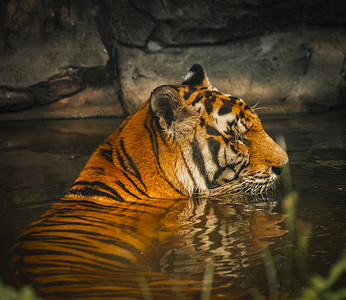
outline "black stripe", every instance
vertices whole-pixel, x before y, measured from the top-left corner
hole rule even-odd
[[[99,205],[99,203],[97,203],[83,199],[82,201],[68,200],[70,199],[64,200],[64,199],[59,202],[63,202],[63,204],[71,204],[72,207],[75,207],[75,205],[78,205],[78,208],[82,208],[84,212],[96,212],[100,214],[105,214],[106,216],[110,214],[108,208],[110,208],[114,209],[114,206],[110,205]],[[54,210],[50,215],[44,215],[44,219],[49,218],[59,213],[67,214],[65,213],[70,212],[73,214],[75,212],[75,208],[68,209],[64,208],[66,207],[58,209],[53,206]],[[144,206],[157,207],[152,205],[148,204],[139,203],[135,202],[138,206]],[[118,213],[112,212],[113,217],[114,216],[118,216],[122,217],[125,215]],[[136,217],[127,215],[126,218],[130,218],[134,220],[134,221],[138,221]],[[110,224],[108,221],[106,224]],[[130,204],[132,203],[127,202]],[[131,210],[133,210],[132,207]],[[72,216],[75,217],[75,215]],[[98,222],[100,222],[99,219]],[[35,226],[34,224],[33,227]]]
[[[206,91],[205,93],[205,97],[212,103],[214,103],[216,101],[216,97],[214,92],[210,91]]]
[[[147,124],[148,122],[150,125],[150,121],[149,123],[148,120],[146,120],[144,124],[144,127],[147,131],[148,132],[152,147],[153,152],[155,156],[157,162],[161,170],[159,159],[158,152],[158,142],[154,133],[153,124],[151,123],[151,124],[150,128]],[[153,119],[151,120],[156,120],[151,122],[153,122],[155,122],[157,120],[156,118],[152,116]],[[160,128],[158,122],[157,123],[158,128]]]
[[[126,151],[123,140],[121,137],[120,141],[120,145],[121,149],[126,157],[132,170],[134,171],[134,173],[138,179],[142,182],[141,176],[137,167],[132,159],[128,154]]]
[[[233,103],[229,101],[225,101],[221,107],[220,108],[218,112],[218,113],[220,116],[228,114],[232,112],[233,105],[234,105]]]
[[[195,137],[191,144],[192,146],[192,153],[193,159],[199,170],[201,174],[204,178],[206,182],[208,188],[211,188],[211,183],[208,177],[205,167],[204,159],[199,147],[198,141],[197,141]]]
[[[139,293],[133,292],[130,288],[123,290],[116,289],[116,286],[111,286],[107,288],[107,284],[105,287],[100,287],[96,289],[94,287],[85,291],[80,291],[72,290],[49,292],[44,292],[44,294],[51,298],[68,299],[86,299],[84,300],[91,299],[112,299],[116,298],[137,299],[141,299],[143,295]],[[88,284],[90,285],[95,284],[93,280]]]
[[[235,103],[233,104],[238,103],[236,102],[240,100],[240,99],[236,97],[232,96],[229,96],[228,99],[233,102]]]
[[[125,170],[131,174],[135,176],[135,174],[133,174],[129,169],[128,171],[128,167],[127,167],[123,158],[117,148],[116,153],[117,151],[117,157],[120,163],[120,164],[124,170]]]
[[[90,220],[88,219],[78,218],[78,216],[71,215],[65,216],[66,215],[61,215],[60,218],[71,219],[83,220],[87,222],[80,222],[68,220],[64,221],[64,220],[55,221],[57,220],[52,221],[48,220],[45,220],[45,222],[40,224],[41,227],[47,227],[52,228],[58,226],[70,225],[77,226],[87,226],[99,228],[104,229],[107,227],[95,224],[95,222],[90,222]]]
[[[121,181],[117,180],[116,182],[115,180],[115,184],[117,184],[120,188],[124,189],[122,190],[134,197],[138,199],[141,199],[136,195],[134,194],[130,191],[129,191]]]
[[[239,169],[238,171],[237,169],[238,174],[244,169],[248,167],[250,164],[249,160],[248,162],[244,163],[246,162],[243,163]]]
[[[212,156],[213,160],[218,167],[219,167],[219,161],[218,156],[220,149],[220,143],[213,138],[208,138],[207,140],[209,149],[212,154]]]
[[[228,145],[227,146],[231,149],[234,154],[238,154],[238,152],[235,147],[232,143],[228,143]]]
[[[232,127],[235,126],[236,122],[236,120],[234,119],[231,121],[227,121],[227,126],[229,131],[232,131]]]
[[[161,177],[166,178],[161,174],[165,174],[164,173],[161,166],[159,158],[159,149],[158,145],[157,134],[160,134],[161,138],[163,142],[166,142],[164,138],[161,134],[162,133],[161,130],[155,130],[154,128],[155,118],[152,113],[152,115],[148,115],[144,125],[145,129],[148,131],[152,146],[152,149],[156,159],[157,166],[160,172],[161,176]],[[165,180],[170,187],[179,193],[181,193],[181,191],[180,191],[167,180]],[[150,123],[150,126],[146,125]]]
[[[206,128],[206,130],[209,135],[220,136],[221,134],[220,132],[213,127],[209,125],[207,125]]]
[[[26,266],[30,266],[34,265],[36,267],[43,267],[47,268],[48,267],[52,267],[56,270],[59,266],[60,267],[68,265],[73,265],[76,269],[77,265],[79,268],[82,267],[87,267],[92,268],[96,270],[105,270],[103,271],[114,273],[114,265],[105,266],[109,264],[107,264],[103,262],[102,264],[96,264],[90,263],[83,261],[78,261],[73,259],[69,260],[68,259],[62,260],[59,259],[58,264],[29,264],[31,265],[26,264]],[[42,272],[44,273],[37,275],[33,273],[29,274],[34,274],[33,277],[45,277],[51,275],[55,276],[58,273],[54,273],[50,274],[46,272]],[[67,270],[66,273],[71,274],[71,271]],[[90,275],[90,271],[84,274],[86,274]],[[59,271],[59,274],[61,274],[61,271]]]
[[[132,115],[129,115],[120,125],[117,130],[118,131],[118,135],[120,135],[120,134],[123,129],[131,119],[133,117],[133,113]]]
[[[156,132],[154,128],[154,125],[156,122],[157,128],[160,128],[157,120],[153,115],[148,115],[145,121],[144,126],[144,127],[147,131],[148,132],[152,147],[152,149],[153,153],[154,153],[158,168],[162,175],[162,173],[163,173],[160,162],[159,155],[159,149],[157,137]],[[165,142],[165,139],[161,137],[164,142]],[[160,135],[161,134],[161,130],[159,130]]]
[[[223,140],[226,145],[228,145],[230,141],[230,139],[225,137],[225,136],[222,135]]]
[[[241,124],[246,128],[247,131],[249,129],[247,125],[241,120],[240,119]]]
[[[110,226],[108,225],[114,226],[114,222],[106,221],[102,218],[103,216],[101,215],[109,215],[109,212],[100,211],[102,212],[100,212],[96,210],[83,209],[83,213],[88,212],[95,212],[101,214],[99,217],[91,216],[85,217],[80,215],[72,214],[76,211],[75,210],[71,211],[71,214],[63,214],[59,215],[60,220],[61,219],[74,219],[84,221],[86,222],[81,224],[81,225],[85,225],[97,227],[102,228],[106,228]],[[53,226],[50,224],[54,223],[56,223],[52,225],[55,226],[61,224],[65,223],[60,221],[59,222],[55,221],[54,222],[50,221],[49,220],[47,225],[45,225],[45,223],[39,225],[42,226]],[[124,217],[124,214],[116,213],[112,212],[112,216]],[[138,219],[134,217],[126,216],[127,219],[133,219],[134,221],[138,221]],[[70,224],[71,222],[69,221],[64,222]],[[117,225],[121,227],[121,224]],[[45,222],[47,222],[46,219]]]
[[[66,251],[53,250],[47,249],[25,249],[25,257],[32,256],[42,256],[40,255],[49,256],[72,256],[82,258],[84,259],[85,257],[78,254],[74,254],[67,250],[70,249],[75,250],[90,254],[95,256],[96,257],[100,257],[105,259],[111,263],[108,264],[104,263],[106,262],[101,263],[104,264],[111,266],[120,268],[116,264],[112,264],[111,262],[115,261],[126,262],[129,266],[134,264],[131,261],[118,255],[106,253],[104,253],[97,251],[93,251],[85,249],[78,248],[72,247],[65,247]],[[56,261],[60,266],[60,260],[56,260]],[[53,264],[54,267],[57,267],[57,265]],[[50,262],[54,262],[53,258]],[[71,232],[67,230],[66,230],[66,232]],[[46,264],[40,264],[43,266]],[[32,265],[34,264],[28,264],[30,265],[28,266]],[[68,246],[68,243],[67,245],[64,246]]]
[[[122,174],[129,180],[139,193],[140,193],[144,196],[149,198],[149,195],[139,188],[135,182],[131,179],[125,171],[121,170]],[[143,182],[140,183],[143,185],[143,186],[146,191],[146,188]],[[131,172],[130,174],[132,174]]]
[[[111,261],[115,261],[118,260],[125,264],[129,265],[127,266],[133,265],[133,262],[132,262],[128,259],[118,255],[109,253],[106,253],[98,251],[93,251],[89,249],[77,247],[70,247],[69,245],[65,245],[67,246],[66,249],[69,249],[83,252],[96,257],[100,257]],[[89,234],[91,232],[86,232],[86,234]],[[69,230],[66,232],[70,232]]]
[[[187,88],[189,88],[188,91],[185,91],[183,97],[185,101],[195,92],[195,88],[194,88],[190,86]]]
[[[213,110],[213,106],[211,102],[207,99],[206,99],[204,103],[205,103],[205,108],[207,113],[210,115],[210,114]]]
[[[195,188],[197,185],[195,179],[193,176],[191,171],[186,161],[182,151],[181,152],[181,148],[180,147],[181,155],[182,157],[185,165],[192,180],[193,180]]]
[[[88,186],[99,187],[112,193],[114,196],[120,198],[116,200],[118,200],[122,202],[124,201],[123,197],[121,197],[119,193],[114,189],[109,186],[103,182],[99,181],[90,181],[92,182],[84,181],[76,181],[73,186],[79,185],[83,186]],[[85,187],[87,188],[89,187]]]
[[[112,163],[113,163],[112,152],[112,150],[110,142],[105,143],[107,144],[102,145],[99,149],[99,153],[101,157],[102,157],[108,161]],[[109,149],[103,147],[106,147],[109,146]]]
[[[227,170],[227,167],[222,167],[221,169],[220,167],[214,175],[213,181],[214,179],[214,181],[218,179],[221,174],[225,171],[226,168]]]
[[[44,229],[37,233],[33,232],[34,233],[29,233],[29,235],[41,237],[41,240],[45,240],[44,239],[46,233],[48,237],[54,236],[54,234],[58,234],[71,233],[76,234],[80,237],[99,238],[103,238],[114,239],[114,237],[113,236],[109,236],[98,232],[87,230],[69,228],[71,229],[63,229],[59,228],[55,229],[50,228],[52,229]],[[62,240],[66,237],[62,235],[60,238]],[[69,243],[65,243],[65,246],[68,247]],[[80,241],[77,239],[72,237],[73,240]]]
[[[164,172],[161,166],[159,158],[160,154],[159,153],[159,149],[158,144],[157,135],[160,135],[162,141],[167,145],[165,137],[162,136],[162,130],[157,131],[153,130],[155,137],[155,143],[157,150],[157,162],[158,168],[160,172],[161,177],[165,179],[165,181],[170,187],[176,191],[176,192],[181,193],[171,182],[167,180]],[[153,126],[153,122],[152,125]],[[155,127],[151,127],[153,128]]]
[[[124,170],[124,171],[120,169],[125,176],[132,182],[135,187],[136,185],[133,180],[132,181],[128,175],[129,174],[133,175],[137,180],[139,180],[142,185],[145,189],[146,191],[146,188],[144,182],[139,178],[132,172],[129,169],[125,163],[125,161],[118,150],[116,150],[117,152],[117,157],[121,165]]]
[[[85,170],[89,169],[94,170],[96,174],[103,175],[104,175],[104,168],[102,167],[89,167],[84,169],[87,169]]]
[[[80,240],[73,239],[69,239],[65,237],[58,236],[55,238],[54,239],[49,237],[43,236],[39,235],[41,236],[34,236],[31,240],[29,239],[24,240],[27,241],[37,241],[39,237],[40,242],[49,243],[51,244],[53,241],[55,247],[56,246],[60,246],[65,248],[66,246],[67,245],[72,246],[76,246],[88,248],[97,250],[100,247],[90,245],[88,242]]]
[[[200,100],[204,97],[200,94],[198,94],[193,101],[192,104],[194,107],[198,102],[199,104]]]
[[[239,175],[241,171],[245,168],[249,166],[249,163],[243,163],[242,161],[238,161],[237,163],[232,164],[225,166],[227,167],[221,168],[216,172],[216,173],[214,177],[214,181],[215,180],[222,174],[225,169],[229,169],[233,170],[235,174],[232,180],[230,181],[233,181],[239,178]],[[239,164],[240,166],[239,170],[236,170],[236,168]]]
[[[117,201],[122,202],[126,201],[125,200],[121,198],[114,197],[114,196],[108,193],[97,190],[87,187],[83,188],[85,189],[71,189],[69,193],[70,194],[74,195],[87,197],[100,196],[110,198]]]
[[[110,208],[114,208],[114,206],[101,203],[96,203],[92,201],[84,200],[83,198],[83,201],[77,201],[74,199],[72,200],[68,198],[62,198],[55,204],[59,204],[61,203],[65,204],[65,203],[73,205],[77,205],[85,207],[94,208],[98,211],[101,209],[106,210],[104,209]],[[73,207],[72,209],[71,207],[70,209],[65,207],[60,209],[55,208],[56,211],[58,211],[62,210],[63,212],[68,211],[74,211]],[[90,211],[94,211],[96,210],[92,210]]]

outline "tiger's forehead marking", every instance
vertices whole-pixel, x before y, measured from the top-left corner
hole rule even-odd
[[[212,90],[205,87],[194,87],[186,85],[182,85],[175,88],[184,99],[187,103],[192,105],[198,110],[202,104],[209,116],[212,112],[214,117],[216,117],[215,112],[220,116],[228,115],[232,113],[235,117],[236,115],[240,118],[246,118],[244,111],[252,111],[245,103],[242,99],[220,92],[216,90]]]
[[[182,97],[183,97],[187,104],[194,106],[196,111],[204,111],[208,115],[205,117],[213,123],[210,123],[215,129],[226,134],[230,134],[236,130],[239,134],[246,132],[251,125],[251,116],[253,112],[245,103],[242,99],[223,93],[217,90],[201,87],[182,85],[175,88]]]

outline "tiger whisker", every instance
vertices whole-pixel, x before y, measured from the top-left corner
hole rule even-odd
[[[257,107],[257,104],[258,106],[261,101],[261,99],[256,100],[258,101],[251,107],[254,111]]]
[[[244,179],[235,181],[232,182],[205,192],[196,193],[196,196],[203,197],[207,196],[208,197],[218,197],[234,195],[251,195],[262,194],[267,192],[271,190],[275,187],[275,181],[269,181],[267,183],[265,178],[260,182],[246,178]]]
[[[260,107],[256,107],[255,109],[252,109],[257,112],[257,111],[265,109],[268,109],[270,107],[264,106]]]

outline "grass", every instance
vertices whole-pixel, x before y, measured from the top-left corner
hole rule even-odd
[[[346,299],[346,287],[335,290],[333,289],[343,273],[346,273],[346,252],[342,255],[341,259],[331,266],[329,273],[326,277],[316,274],[309,273],[307,265],[307,259],[309,243],[312,233],[311,225],[305,223],[297,228],[297,223],[295,218],[296,212],[296,207],[299,200],[299,195],[295,192],[290,192],[285,198],[283,202],[283,209],[287,216],[285,222],[285,226],[288,230],[285,248],[286,249],[283,279],[283,286],[279,292],[277,272],[269,247],[262,251],[264,264],[266,269],[267,278],[270,300],[281,299],[318,300],[337,300]],[[293,256],[297,259],[301,281],[306,284],[300,290],[297,295],[291,292],[293,284]],[[257,300],[265,298],[257,291],[251,295]]]
[[[215,266],[214,260],[211,256],[207,262],[207,263],[203,279],[201,295],[201,300],[206,300],[210,299],[212,286],[214,276]]]
[[[31,286],[24,286],[19,289],[18,290],[13,287],[4,284],[0,282],[0,300],[41,300],[43,299],[39,297]]]
[[[334,287],[339,280],[342,274],[346,273],[346,250],[338,262],[331,266],[328,276],[324,277],[318,274],[310,274],[308,266],[308,253],[309,245],[312,235],[312,225],[296,219],[297,205],[299,201],[299,194],[292,189],[290,170],[289,166],[286,166],[282,176],[284,190],[286,195],[282,202],[283,213],[287,216],[284,223],[284,227],[289,231],[286,236],[285,253],[285,257],[283,271],[283,285],[279,287],[277,270],[271,253],[269,247],[262,251],[268,286],[269,295],[269,299],[274,300],[278,299],[303,300],[337,300],[346,299],[346,286],[335,291]],[[293,270],[293,258],[297,260],[299,274],[303,287],[296,293],[292,292],[294,279]],[[251,296],[256,300],[267,299],[257,289],[251,292]],[[286,144],[283,135],[276,138],[279,145],[286,150]]]
[[[346,252],[344,252],[340,260],[332,266],[327,277],[323,277],[317,274],[311,276],[310,282],[309,286],[303,289],[300,299],[303,300],[311,300],[318,299],[333,300],[346,299],[346,287],[338,290],[334,291],[332,289],[334,285],[340,278],[342,274],[346,272]]]

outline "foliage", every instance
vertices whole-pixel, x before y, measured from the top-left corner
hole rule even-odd
[[[4,284],[0,282],[0,300],[41,300],[43,299],[39,297],[31,286],[24,286],[17,290],[13,287]]]
[[[346,253],[345,251],[341,259],[331,267],[330,271],[327,277],[325,278],[317,274],[313,275],[310,281],[310,285],[304,289],[303,288],[302,294],[300,298],[302,300],[314,300],[320,299],[333,300],[346,299],[346,288],[342,288],[338,290],[334,291],[332,290],[333,286],[338,280],[342,274],[342,273],[346,272]]]

